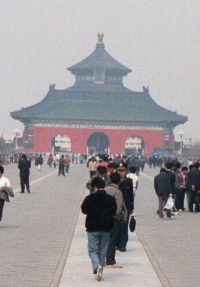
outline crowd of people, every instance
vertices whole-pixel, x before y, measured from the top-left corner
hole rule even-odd
[[[178,212],[186,210],[185,202],[187,202],[187,207],[190,212],[200,213],[200,164],[198,160],[189,160],[187,165],[183,165],[176,159],[169,158],[128,156],[100,154],[90,156],[80,155],[77,159],[75,153],[73,158],[69,155],[49,154],[45,161],[49,168],[53,167],[58,169],[58,176],[69,173],[71,163],[76,164],[78,163],[87,166],[89,173],[89,179],[86,185],[89,193],[82,202],[81,207],[82,212],[87,215],[85,224],[88,238],[88,253],[92,263],[92,269],[97,281],[102,280],[103,270],[105,266],[109,268],[122,268],[122,265],[116,261],[116,250],[122,252],[126,252],[129,238],[128,233],[130,218],[134,216],[136,192],[138,188],[139,178],[140,171],[144,169],[145,164],[148,164],[150,168],[155,167],[160,167],[160,172],[154,177],[154,187],[158,200],[158,206],[157,213],[160,218],[170,218]],[[21,193],[30,193],[30,185],[29,180],[31,164],[31,159],[26,154],[22,154],[18,160],[18,166],[20,179]],[[1,164],[0,169],[0,220],[1,222],[5,200],[9,202],[9,197],[14,196],[9,179],[4,176],[4,168]],[[34,156],[35,165],[41,173],[42,167],[44,162],[42,153]]]
[[[180,162],[175,160],[171,161],[168,161],[165,166],[160,169],[160,173],[154,177],[154,186],[156,194],[158,198],[158,210],[157,212],[160,218],[164,218],[165,211],[168,218],[169,218],[177,212],[181,212],[185,210],[185,196],[187,199],[187,207],[190,212],[200,212],[200,165],[199,161],[189,161],[189,166],[181,166]],[[172,207],[167,205],[168,199],[173,202]]]
[[[122,268],[122,265],[115,260],[116,250],[118,250],[125,253],[128,241],[128,234],[129,218],[134,215],[134,200],[136,191],[138,187],[138,177],[136,173],[138,170],[127,157],[119,157],[114,158],[107,155],[97,155],[89,158],[87,164],[89,171],[90,180],[86,183],[86,187],[89,191],[89,195],[84,200],[81,206],[81,210],[86,216],[86,224],[85,222],[88,238],[88,253],[92,263],[92,269],[97,281],[102,280],[103,269],[105,266],[109,268]]]

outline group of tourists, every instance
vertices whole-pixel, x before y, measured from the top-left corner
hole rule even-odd
[[[101,156],[89,158],[88,164],[90,179],[86,184],[86,186],[90,194],[86,196],[81,206],[82,212],[87,215],[85,224],[88,237],[88,251],[92,264],[93,273],[95,274],[97,282],[102,279],[103,269],[105,266],[109,268],[122,268],[122,265],[117,262],[115,257],[117,249],[118,250],[125,253],[128,241],[128,234],[129,218],[134,215],[134,201],[135,195],[138,185],[138,177],[136,174],[137,169],[133,166],[129,166],[129,170],[125,157],[121,162],[117,162],[105,155]]]
[[[82,161],[87,165],[89,173],[89,179],[86,185],[89,193],[82,202],[81,207],[82,212],[86,215],[85,225],[88,239],[88,252],[92,265],[92,269],[97,281],[102,280],[103,271],[104,267],[113,268],[122,268],[122,265],[116,261],[116,251],[126,252],[129,238],[128,233],[130,218],[134,217],[135,201],[135,197],[138,186],[140,169],[142,171],[146,162],[145,157],[125,156],[115,156],[103,154],[93,155]],[[190,166],[181,165],[179,161],[175,159],[168,158],[160,167],[160,172],[154,177],[154,186],[156,194],[158,198],[158,208],[157,212],[160,218],[170,218],[177,212],[185,211],[185,196],[187,199],[187,207],[190,212],[200,212],[200,165],[199,161],[188,162]],[[31,161],[25,153],[19,158],[18,165],[20,179],[21,193],[30,193],[30,186],[29,181]],[[4,168],[0,165],[0,220],[1,222],[5,200],[9,202],[9,197],[14,196],[9,179],[4,176]],[[70,165],[72,158],[68,155],[59,155],[55,157],[50,154],[47,160],[49,167],[54,166],[54,159],[58,168],[58,175],[64,175],[69,172]],[[39,165],[38,170],[41,171],[41,167],[43,163],[42,155],[35,156],[35,166]]]
[[[168,218],[169,218],[177,212],[181,212],[185,210],[185,196],[187,199],[187,207],[190,212],[200,212],[200,165],[199,161],[197,161],[190,163],[189,167],[185,166],[181,166],[179,162],[174,160],[166,163],[165,167],[162,167],[159,174],[155,176],[154,181],[154,186],[158,199],[158,210],[157,212],[160,218],[164,218],[165,211]],[[173,205],[168,207],[169,200]]]

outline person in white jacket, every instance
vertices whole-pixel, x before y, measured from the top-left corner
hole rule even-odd
[[[128,178],[132,179],[133,185],[134,197],[135,195],[135,193],[138,187],[139,179],[137,175],[136,174],[137,169],[136,168],[135,166],[130,166],[129,171],[126,176]]]
[[[2,192],[5,190],[2,188],[6,186],[10,187],[10,182],[8,178],[4,177],[4,167],[2,166],[0,166],[0,192]],[[3,213],[3,211],[5,200],[4,200],[0,198],[0,221],[1,221]]]

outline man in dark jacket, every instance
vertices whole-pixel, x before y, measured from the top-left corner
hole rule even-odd
[[[169,185],[170,191],[169,193],[172,194],[173,198],[175,198],[175,194],[176,194],[175,190],[176,174],[176,162],[174,161],[170,161],[172,162],[167,162],[166,165],[166,174],[168,178]]]
[[[31,162],[28,160],[26,155],[24,153],[19,161],[18,166],[18,167],[20,171],[19,176],[20,174],[20,181],[21,189],[21,193],[24,193],[25,191],[25,186],[28,193],[30,193],[29,177],[30,173]]]
[[[111,196],[106,193],[104,189],[105,187],[105,183],[103,179],[99,177],[95,177],[92,182],[91,185],[93,192],[85,198],[81,206],[82,212],[87,215],[85,224],[88,236],[88,252],[92,262],[93,272],[96,276],[97,281],[100,281],[102,278],[103,267],[105,266],[105,262],[108,245],[109,244],[110,232],[113,227],[114,223],[114,218],[117,208],[115,199]]]
[[[120,163],[117,169],[117,171],[120,175],[121,179],[119,186],[120,191],[121,190],[123,197],[124,202],[127,210],[128,216],[126,221],[122,223],[120,227],[119,240],[117,246],[118,250],[122,251],[122,252],[126,251],[126,246],[128,242],[128,230],[129,218],[132,213],[133,213],[134,205],[134,200],[133,185],[133,181],[129,178],[126,177],[127,167],[127,166],[124,162]]]
[[[65,175],[65,170],[64,166],[65,168],[64,161],[64,156],[63,154],[59,160],[58,175],[59,177],[61,173],[64,177]]]
[[[200,169],[199,171],[200,163],[195,161],[194,166],[188,173],[187,180],[188,180],[187,184],[189,189],[189,211],[192,212],[193,212],[193,204],[195,204],[195,212],[200,212]]]
[[[166,203],[170,193],[170,187],[169,178],[167,174],[167,172],[165,168],[161,168],[160,173],[161,174],[156,175],[154,179],[154,187],[156,194],[158,197],[159,208],[158,211],[159,217],[162,218],[164,217],[163,213],[163,209]]]

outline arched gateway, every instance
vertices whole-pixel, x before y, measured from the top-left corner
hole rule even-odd
[[[128,155],[134,155],[132,154],[140,155],[144,154],[144,150],[145,146],[144,140],[141,137],[137,136],[132,136],[128,138],[125,143],[125,154]]]
[[[61,135],[59,134],[57,135],[53,138],[51,144],[52,142],[52,153],[61,152],[71,152],[71,142],[70,138],[66,135]]]
[[[87,145],[88,153],[88,154],[99,153],[108,153],[109,151],[109,139],[107,135],[103,133],[99,132],[94,132],[88,139]]]

